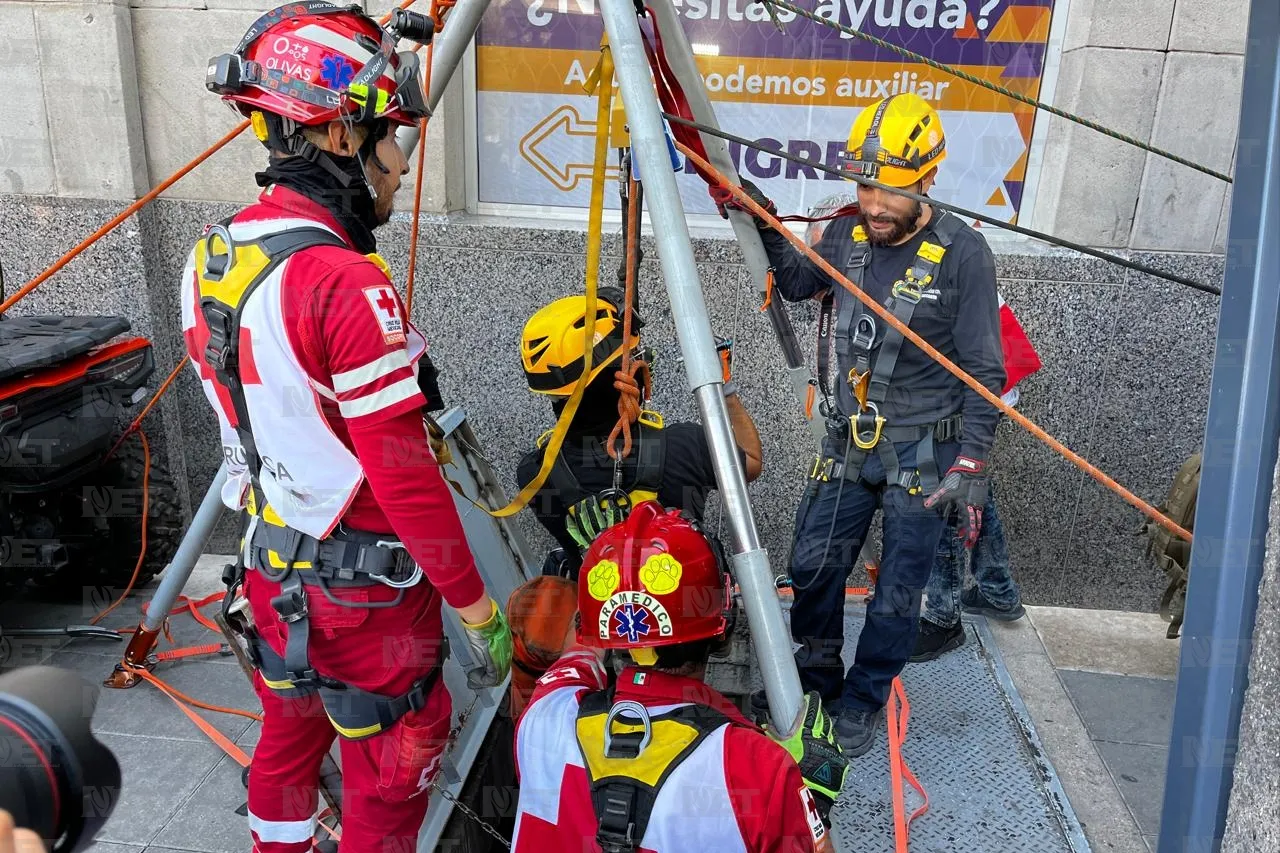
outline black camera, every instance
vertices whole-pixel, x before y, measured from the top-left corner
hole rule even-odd
[[[90,726],[100,689],[72,672],[51,667],[35,666],[22,668],[0,676],[0,807],[12,813],[16,827],[32,829],[43,839],[50,853],[69,853],[88,846],[109,817],[119,797],[122,773],[113,754],[93,736]]]

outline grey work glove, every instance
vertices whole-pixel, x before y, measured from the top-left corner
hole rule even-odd
[[[472,655],[479,663],[467,672],[468,686],[474,690],[494,687],[502,683],[510,670],[512,655],[512,635],[508,624],[496,601],[492,601],[492,609],[489,619],[477,625],[470,624],[465,619],[461,620]]]
[[[982,511],[988,495],[988,478],[985,473],[985,462],[960,455],[943,478],[939,486],[924,502],[926,508],[938,508],[945,518],[955,514],[957,525],[957,532],[967,548],[973,548],[977,541],[982,521]]]

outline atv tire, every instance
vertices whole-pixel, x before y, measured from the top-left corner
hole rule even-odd
[[[79,501],[84,520],[93,525],[97,544],[92,548],[78,548],[68,564],[38,584],[48,594],[64,589],[67,595],[80,596],[89,588],[123,591],[133,577],[142,545],[142,491],[145,464],[141,441],[129,437],[109,461],[78,483],[74,499]],[[146,555],[134,581],[135,590],[144,585],[166,566],[175,553],[184,533],[183,515],[174,481],[164,466],[153,454],[147,481]]]

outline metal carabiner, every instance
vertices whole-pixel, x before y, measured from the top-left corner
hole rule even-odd
[[[393,580],[384,575],[379,575],[370,573],[369,577],[391,588],[400,589],[406,589],[414,586],[421,581],[423,574],[421,566],[414,562],[414,570],[406,580],[400,581]],[[401,541],[390,540],[378,540],[373,544],[377,547],[392,550],[407,550]]]

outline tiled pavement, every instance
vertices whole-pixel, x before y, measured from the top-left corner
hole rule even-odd
[[[1093,850],[1111,853],[1153,853],[1158,826],[1177,658],[1177,643],[1163,639],[1163,623],[1149,615],[1028,607],[1029,617],[1011,625],[991,624],[1004,661]],[[144,685],[125,691],[103,689],[94,719],[94,730],[117,755],[124,777],[123,791],[113,816],[99,834],[91,853],[163,853],[168,850],[198,853],[242,853],[250,848],[247,827],[235,810],[244,800],[239,768],[152,686]],[[109,674],[124,645],[96,640],[5,640],[0,652],[0,669],[39,663],[69,668],[98,683]],[[180,691],[219,704],[257,712],[258,702],[234,658],[204,657],[165,664],[158,674]],[[105,603],[91,593],[84,601],[60,604],[0,603],[0,625],[8,627],[86,623]],[[257,724],[238,716],[206,714],[219,730],[249,752],[256,741]],[[186,591],[196,598],[219,587],[220,558],[205,558]],[[136,625],[149,588],[111,614],[103,623],[117,628]],[[210,634],[187,617],[173,619],[175,645],[210,642]]]

